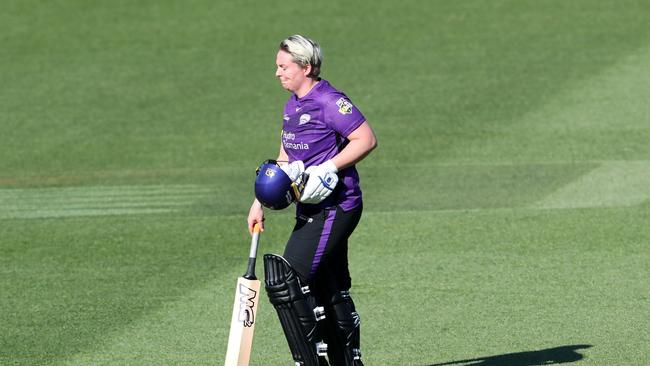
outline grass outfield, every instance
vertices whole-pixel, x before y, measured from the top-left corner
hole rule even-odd
[[[362,317],[362,351],[367,365],[472,366],[528,366],[553,364],[649,366],[650,362],[650,122],[650,52],[649,5],[640,1],[400,1],[328,2],[323,4],[186,1],[41,2],[10,0],[0,13],[1,44],[0,133],[0,365],[223,365],[236,278],[244,272],[249,240],[245,225],[256,164],[276,154],[281,106],[287,97],[273,77],[276,44],[289,34],[304,33],[320,41],[325,51],[324,76],[351,97],[375,128],[380,147],[359,166],[365,197],[364,217],[351,242],[352,292]],[[291,365],[288,348],[272,306],[260,303],[251,365]],[[259,252],[281,252],[292,225],[291,210],[269,213]]]

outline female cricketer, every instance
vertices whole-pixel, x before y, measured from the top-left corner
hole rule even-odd
[[[268,254],[264,256],[266,289],[270,299],[277,311],[296,365],[362,365],[359,341],[359,317],[349,293],[351,282],[348,266],[348,239],[358,224],[362,211],[362,196],[355,164],[367,156],[377,145],[375,134],[363,115],[347,96],[320,77],[322,59],[320,46],[314,41],[301,35],[295,35],[281,41],[276,58],[276,75],[284,89],[292,93],[284,107],[283,124],[278,162],[286,162],[294,168],[303,169],[308,177],[296,206],[296,223],[282,256]],[[262,204],[256,199],[251,206],[247,220],[250,232],[256,223],[263,227],[264,215]]]

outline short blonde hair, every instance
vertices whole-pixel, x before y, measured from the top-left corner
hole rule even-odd
[[[281,42],[279,48],[284,51],[290,53],[294,62],[303,67],[311,64],[311,72],[307,77],[316,78],[320,75],[322,60],[322,53],[319,45],[314,41],[301,35],[294,35],[287,38]]]

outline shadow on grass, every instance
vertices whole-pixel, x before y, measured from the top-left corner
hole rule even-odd
[[[491,356],[433,364],[428,366],[462,365],[463,366],[533,366],[550,365],[574,362],[581,360],[585,357],[576,350],[584,349],[592,347],[592,345],[570,345],[540,350]]]

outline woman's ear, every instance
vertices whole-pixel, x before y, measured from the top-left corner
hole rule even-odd
[[[305,76],[309,76],[311,74],[312,70],[312,65],[310,64],[308,64],[303,67],[303,73]]]

